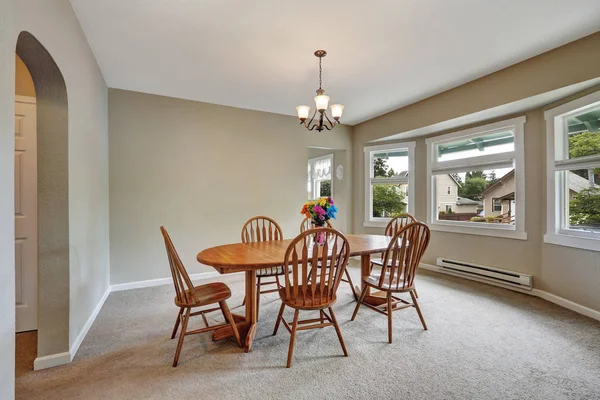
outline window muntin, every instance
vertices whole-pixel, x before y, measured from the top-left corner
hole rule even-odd
[[[427,221],[432,224],[433,229],[477,234],[525,239],[524,224],[524,190],[523,131],[525,116],[427,139],[428,159],[428,174],[431,183],[428,187],[428,201],[430,205]],[[451,177],[456,187],[448,194],[446,182],[450,182]],[[446,203],[451,205],[452,213],[446,213]],[[496,207],[493,207],[493,198],[497,198]],[[467,175],[470,182],[466,185]]]
[[[414,177],[412,172],[414,164],[414,142],[405,143],[371,146],[365,148],[365,224],[376,224],[372,226],[384,225],[391,218],[402,213],[412,213],[413,206],[412,195],[410,188],[414,183]]]
[[[498,198],[494,198],[492,199],[493,203],[493,211],[496,212],[501,212],[502,210],[502,199]]]
[[[308,173],[307,188],[309,200],[316,199],[320,197],[325,197],[332,196],[333,192],[333,181],[332,177],[333,163],[333,153],[325,156],[309,159],[307,171]]]

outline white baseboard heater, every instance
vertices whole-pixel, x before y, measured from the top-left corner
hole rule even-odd
[[[501,286],[506,286],[512,288],[518,288],[528,290],[532,290],[532,275],[525,274],[467,262],[438,257],[436,263],[439,268],[439,272],[441,272],[474,280],[486,282]]]

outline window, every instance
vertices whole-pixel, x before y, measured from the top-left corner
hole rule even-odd
[[[316,199],[320,197],[325,197],[332,196],[333,192],[333,181],[332,177],[333,163],[333,153],[325,156],[314,158],[308,160],[307,189],[309,200]]]
[[[545,237],[545,242],[568,246],[593,250],[600,250],[600,91],[576,100],[550,110],[545,113],[547,133],[547,230]]]
[[[413,189],[414,185],[414,142],[408,142],[365,147],[365,226],[385,226],[390,219],[401,213],[414,213]]]
[[[493,211],[496,212],[501,212],[502,210],[502,200],[500,199],[497,198],[493,199]]]
[[[426,218],[431,229],[445,231],[522,239],[527,237],[524,228],[524,182],[523,133],[525,116],[513,119],[426,139],[428,164],[428,185],[427,189],[429,210]]]

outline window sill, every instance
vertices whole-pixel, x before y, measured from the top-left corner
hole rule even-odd
[[[436,231],[456,233],[475,235],[496,237],[523,240],[527,240],[527,233],[524,231],[519,231],[511,229],[507,229],[486,227],[474,227],[454,225],[449,224],[429,223],[428,225],[431,230]]]
[[[544,242],[550,244],[563,246],[576,248],[584,250],[600,251],[600,240],[592,238],[579,237],[571,235],[554,233],[548,233],[544,235]]]

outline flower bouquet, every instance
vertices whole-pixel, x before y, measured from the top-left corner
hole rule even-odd
[[[338,210],[334,203],[333,199],[330,197],[322,197],[317,200],[305,202],[300,213],[311,219],[311,223],[316,227],[323,227],[330,218],[336,219],[336,215]],[[323,244],[325,238],[325,234],[318,234],[315,239],[319,245]]]

